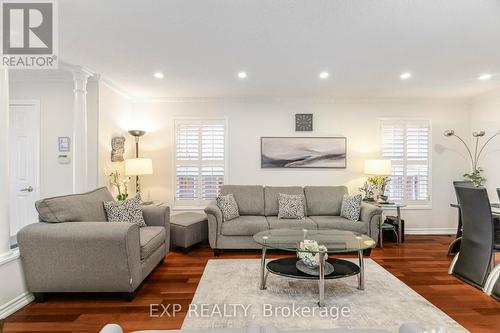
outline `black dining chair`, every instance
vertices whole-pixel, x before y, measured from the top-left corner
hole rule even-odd
[[[495,286],[491,295],[492,297],[498,301],[500,301],[500,279],[497,279]]]
[[[458,223],[457,228],[456,237],[450,244],[448,248],[448,255],[451,255],[456,253],[459,252],[462,233],[462,221],[460,207],[459,207],[458,208]],[[456,190],[456,186],[475,187],[474,183],[471,181],[453,181],[453,185]],[[458,195],[457,196],[457,204],[460,206]]]
[[[483,289],[483,290],[487,295],[492,297],[497,300],[500,301],[500,265],[499,263],[492,271],[489,276]]]
[[[494,248],[494,223],[487,191],[485,188],[470,187],[469,184],[456,184],[455,189],[462,219],[462,237],[460,251],[454,259],[450,268],[452,274],[465,282],[479,288],[483,288],[490,272],[492,268]]]

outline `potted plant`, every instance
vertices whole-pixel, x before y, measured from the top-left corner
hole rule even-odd
[[[494,138],[500,134],[500,131],[491,136],[480,148],[479,145],[480,138],[484,137],[486,133],[483,130],[474,132],[472,134],[473,138],[475,138],[474,145],[474,149],[473,153],[472,150],[467,144],[460,136],[456,135],[454,130],[446,130],[443,134],[447,137],[453,136],[462,142],[466,149],[471,163],[471,171],[463,174],[463,178],[466,180],[472,181],[476,187],[484,186],[486,182],[486,178],[482,175],[483,169],[478,165],[481,155],[486,147],[490,142]]]
[[[117,201],[123,201],[127,199],[128,197],[128,184],[130,181],[130,177],[126,177],[122,179],[120,179],[120,175],[116,169],[115,171],[110,174],[110,184],[114,187],[115,187],[118,193],[116,197]]]

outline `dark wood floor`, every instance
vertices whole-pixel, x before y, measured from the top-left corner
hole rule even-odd
[[[56,296],[41,304],[32,303],[11,316],[4,322],[4,332],[98,332],[105,323],[114,322],[123,326],[127,332],[142,329],[173,329],[181,327],[186,312],[182,312],[174,318],[149,318],[149,304],[181,304],[185,310],[191,301],[207,261],[214,258],[209,247],[204,245],[196,248],[188,255],[177,252],[170,253],[165,262],[152,273],[140,288],[136,297],[131,303],[100,295]],[[486,296],[480,291],[446,274],[451,259],[446,256],[447,246],[453,238],[446,236],[407,236],[405,243],[399,247],[387,242],[384,249],[374,249],[371,257],[397,277],[472,332],[500,332],[500,303]],[[259,251],[225,251],[220,258],[259,258]]]

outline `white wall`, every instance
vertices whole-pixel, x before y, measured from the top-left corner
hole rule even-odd
[[[32,81],[22,81],[10,80],[10,100],[38,100],[40,104],[41,123],[40,146],[40,197],[45,197],[68,194],[72,192],[72,164],[59,164],[58,159],[58,137],[65,136],[72,138],[73,132],[74,87],[72,80],[45,80],[34,77]],[[97,81],[89,80],[87,87],[88,133],[89,161],[89,184],[95,186],[98,182],[98,160],[97,145],[99,118],[99,85]],[[73,147],[73,141],[70,146]]]
[[[9,259],[4,260],[0,260],[0,275],[2,282],[0,285],[0,319],[4,318],[16,311],[33,300],[33,296],[27,292],[24,275],[18,253],[14,252]]]
[[[456,226],[456,211],[448,206],[454,199],[451,182],[463,173],[465,162],[463,153],[458,143],[443,136],[444,130],[450,128],[460,131],[468,131],[469,112],[467,103],[440,101],[349,101],[332,103],[298,100],[268,101],[249,100],[239,101],[134,103],[134,112],[129,115],[121,115],[122,126],[135,126],[148,131],[141,141],[142,156],[153,158],[154,175],[142,177],[143,187],[147,199],[160,200],[171,204],[174,190],[172,161],[173,129],[173,119],[185,117],[224,117],[228,119],[229,141],[229,184],[300,185],[331,185],[346,184],[352,193],[364,182],[363,165],[365,159],[377,157],[379,146],[379,118],[398,117],[430,119],[432,123],[433,203],[432,209],[404,211],[408,231],[421,232],[452,233]],[[260,136],[304,136],[340,135],[348,138],[348,167],[344,170],[295,170],[283,169],[273,170],[260,168]],[[294,113],[309,112],[314,113],[314,133],[295,133],[294,128]],[[101,126],[106,126],[105,121],[118,122],[115,117],[101,118]],[[102,115],[108,111],[101,110]]]
[[[485,139],[500,131],[500,91],[494,91],[492,93],[476,98],[471,105],[471,131],[465,134],[469,136],[472,131],[485,130],[486,134]],[[484,175],[487,180],[486,186],[488,190],[491,201],[499,202],[499,199],[496,192],[496,188],[500,188],[500,134],[488,145],[483,154],[479,164],[484,170]]]
[[[10,82],[10,100],[40,100],[41,129],[40,146],[40,196],[43,197],[72,193],[72,164],[58,164],[58,136],[65,136],[72,137],[73,101],[73,85],[72,81],[34,82],[25,81],[19,82]]]
[[[30,295],[26,295],[26,287],[19,257],[17,251],[13,251],[9,249],[9,197],[10,193],[7,189],[9,185],[9,158],[2,158],[0,161],[0,186],[3,190],[0,193],[0,299],[0,319],[4,318],[15,310],[31,301]],[[0,156],[9,156],[9,128],[8,114],[9,106],[9,87],[8,76],[5,70],[0,70]]]
[[[104,186],[109,186],[109,173],[117,171],[124,177],[124,162],[111,162],[111,141],[113,137],[125,136],[127,140],[125,146],[126,148],[125,157],[133,157],[134,146],[133,139],[126,131],[133,125],[126,122],[129,119],[133,109],[132,101],[124,95],[118,92],[105,83],[99,84],[99,136],[98,140],[99,148],[99,164],[98,169],[99,181],[99,185]]]

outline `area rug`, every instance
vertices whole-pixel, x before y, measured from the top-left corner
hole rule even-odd
[[[469,332],[448,316],[371,259],[365,259],[365,291],[357,290],[357,276],[334,280],[326,280],[325,295],[326,306],[322,308],[317,307],[318,295],[317,281],[289,279],[269,273],[266,290],[259,290],[260,260],[219,259],[208,261],[192,302],[183,324],[182,329],[229,328],[240,328],[252,323],[264,325],[273,325],[283,330],[347,328],[383,328],[391,332],[397,332],[401,323],[417,323],[426,329],[443,327],[448,333]]]

